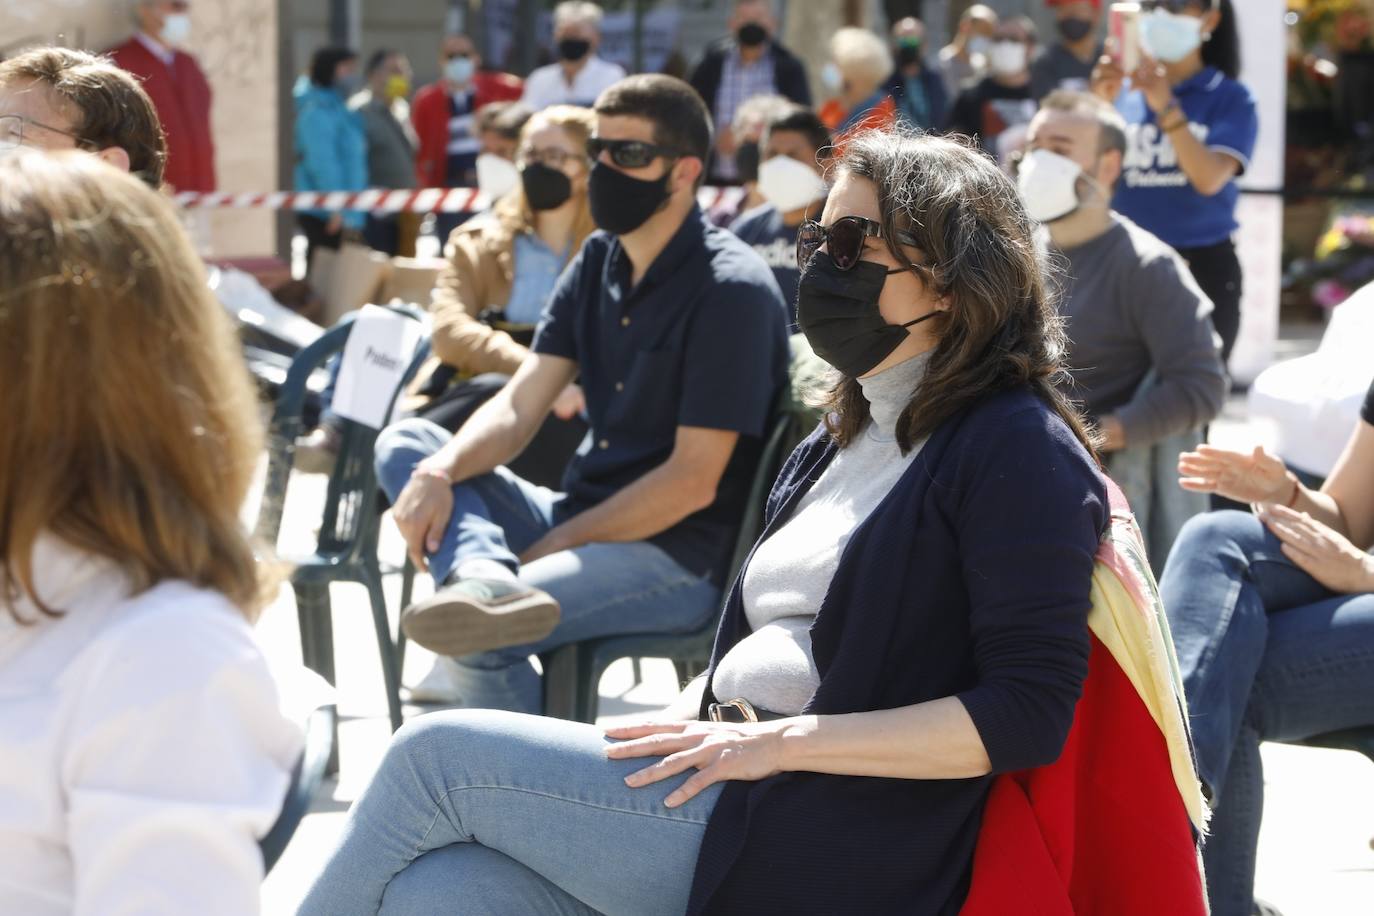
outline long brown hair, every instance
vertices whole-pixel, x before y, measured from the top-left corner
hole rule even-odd
[[[526,122],[521,131],[521,144],[527,143],[531,132],[547,127],[562,129],[570,138],[575,149],[583,150],[595,127],[595,115],[590,109],[569,105],[555,105],[534,113]],[[518,186],[493,205],[494,215],[514,234],[534,230],[534,214],[529,205],[522,187]],[[576,253],[587,236],[596,228],[591,213],[585,186],[579,197],[570,240],[570,255]]]
[[[238,517],[262,444],[255,395],[226,315],[207,289],[203,268],[168,204],[147,186],[84,153],[46,154],[21,148],[0,159],[0,414],[6,427],[0,438],[0,602],[18,619],[17,601],[25,594],[45,614],[56,614],[35,590],[34,548],[41,535],[52,534],[73,547],[110,559],[128,576],[136,592],[173,578],[221,592],[252,618],[261,606],[267,585]]]
[[[1033,229],[1012,183],[990,158],[962,143],[896,128],[864,131],[848,139],[834,168],[871,181],[877,190],[884,239],[899,265],[911,262],[895,241],[899,229],[911,234],[931,265],[936,292],[949,298],[951,308],[930,321],[939,339],[922,382],[899,418],[895,434],[904,453],[946,420],[992,393],[1017,386],[1026,386],[1050,406],[1094,455],[1094,440],[1079,414],[1057,386],[1067,378],[1061,365],[1068,344],[1033,236]],[[853,441],[869,417],[869,408],[857,380],[841,377],[824,396],[827,429],[842,447]]]

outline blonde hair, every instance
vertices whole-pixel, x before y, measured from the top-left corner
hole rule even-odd
[[[17,601],[26,594],[43,614],[56,615],[36,591],[32,553],[41,535],[52,534],[75,548],[110,559],[127,575],[137,593],[170,579],[221,592],[251,619],[262,606],[268,584],[238,518],[262,444],[255,396],[227,317],[207,288],[203,268],[168,204],[141,182],[84,153],[46,153],[19,148],[0,159],[0,413],[7,427],[0,439],[0,603],[18,620]]]
[[[520,141],[522,150],[534,132],[547,127],[555,127],[567,133],[575,149],[582,151],[595,128],[596,116],[591,109],[569,105],[553,105],[536,112],[527,120],[521,130]],[[522,187],[518,186],[499,200],[493,207],[494,214],[514,233],[533,230],[534,214],[529,205]],[[580,196],[572,228],[571,251],[575,253],[587,236],[596,228],[591,213],[585,188]]]
[[[894,65],[887,43],[874,32],[859,27],[846,27],[838,30],[831,38],[829,48],[831,58],[846,78],[852,77],[864,83],[871,83],[875,89],[891,74]]]

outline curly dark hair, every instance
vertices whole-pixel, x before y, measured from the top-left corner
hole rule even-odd
[[[910,258],[894,240],[900,229],[913,235],[932,272],[918,272],[950,300],[950,308],[931,321],[938,340],[922,382],[898,420],[896,435],[904,454],[948,419],[994,392],[1020,386],[1031,389],[1062,418],[1086,448],[1095,455],[1095,438],[1060,387],[1068,378],[1062,364],[1068,343],[1046,273],[1047,266],[1033,239],[1033,226],[1011,181],[988,156],[961,142],[898,128],[865,131],[847,139],[834,170],[871,181],[877,189],[884,239],[897,263],[910,264]],[[842,376],[824,395],[827,429],[842,447],[853,441],[869,417],[869,408],[857,380]]]

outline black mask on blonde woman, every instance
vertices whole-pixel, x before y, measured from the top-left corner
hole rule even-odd
[[[522,185],[529,207],[535,211],[545,211],[558,208],[570,198],[572,193],[571,181],[565,173],[560,170],[539,162],[533,162],[525,165],[520,171]]]

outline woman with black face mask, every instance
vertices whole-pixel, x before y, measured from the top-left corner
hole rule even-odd
[[[492,912],[752,914],[992,914],[1072,911],[1081,891],[1113,916],[1144,916],[1167,898],[1171,913],[1205,913],[1189,817],[1168,769],[1166,740],[1120,668],[1114,683],[1148,731],[1127,732],[1154,782],[1134,781],[1115,746],[1070,739],[1080,696],[1114,712],[1122,703],[1085,690],[1107,663],[1090,640],[1088,618],[1109,498],[1081,420],[1055,386],[1065,343],[1028,220],[1012,183],[991,160],[954,141],[871,131],[849,139],[822,215],[800,231],[798,321],[815,351],[835,367],[827,420],[792,454],[768,497],[765,529],[728,593],[709,668],[671,707],[639,723],[605,729],[483,709],[407,724],[353,814],[348,836],[301,913],[431,912],[472,895],[509,898]],[[632,178],[599,163],[590,179],[593,208],[602,227],[631,232],[661,200],[659,182]],[[1159,716],[1174,722],[1187,761],[1186,726],[1166,686]],[[1131,799],[1130,832],[1151,844],[1144,852],[1122,835],[1118,795]],[[1076,791],[1101,762],[1112,793]],[[1039,780],[1063,753],[1072,763]]]

